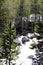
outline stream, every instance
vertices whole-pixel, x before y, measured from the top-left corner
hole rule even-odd
[[[40,40],[37,39],[35,36],[36,35],[39,36],[39,34],[38,33],[29,33],[25,36],[22,35],[17,37],[14,39],[14,42],[15,42],[20,45],[20,46],[19,45],[20,53],[18,54],[18,59],[16,60],[16,65],[39,65],[37,64],[37,61],[34,63],[36,57],[36,50],[38,49],[34,48],[32,49],[32,45],[36,44],[37,45],[39,43]],[[33,64],[34,63],[34,64]]]

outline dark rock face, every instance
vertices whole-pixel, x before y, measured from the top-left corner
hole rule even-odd
[[[18,20],[20,19],[16,19],[15,21],[16,23],[15,28],[16,26],[16,34],[22,34],[24,31],[25,30],[29,32],[29,33],[33,33],[34,31],[34,29],[35,21],[39,21],[41,24],[43,20],[42,19],[42,15],[38,14],[33,14],[35,13],[31,14],[28,18],[26,17],[22,17],[22,19]],[[38,31],[41,32],[43,31]]]
[[[33,22],[29,22],[29,27],[28,25],[27,29],[23,29],[23,30],[22,32],[22,27],[18,25],[16,28],[16,32],[17,36],[19,34],[26,35],[29,31],[29,33],[33,33],[34,31],[34,23]]]
[[[35,32],[34,31],[34,22],[29,22],[29,26],[28,31],[31,33]]]
[[[16,34],[21,34],[22,33],[22,29],[18,24],[18,27],[16,27]]]

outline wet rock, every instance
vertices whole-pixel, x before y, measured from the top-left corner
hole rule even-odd
[[[35,33],[29,33],[28,32],[27,37],[31,39],[35,37],[34,34]]]
[[[34,31],[34,35],[39,36],[40,36],[40,34],[35,32]]]
[[[30,50],[31,49],[32,49],[36,48],[36,44],[31,44]]]
[[[25,37],[22,38],[22,43],[25,44],[25,42],[29,41],[29,38]]]
[[[42,38],[38,40],[41,44],[42,41],[43,44],[43,38]]]
[[[35,56],[31,55],[27,57],[29,58],[30,59],[31,59]]]

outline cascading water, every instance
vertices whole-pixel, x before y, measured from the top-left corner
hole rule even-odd
[[[20,45],[20,52],[18,56],[18,59],[16,61],[16,65],[32,65],[33,61],[32,58],[36,58],[36,54],[35,56],[36,52],[36,48],[32,49],[31,48],[31,44],[38,44],[38,42],[37,38],[35,38],[33,33],[29,33],[25,36],[22,35],[15,39],[14,38],[14,42],[21,44]],[[23,42],[23,38],[25,38],[24,43]]]

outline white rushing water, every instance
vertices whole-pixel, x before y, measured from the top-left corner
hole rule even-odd
[[[38,42],[37,38],[31,38],[33,39],[29,38],[27,39],[30,39],[23,44],[22,41],[23,36],[24,37],[28,38],[26,37],[31,37],[35,35],[28,33],[27,36],[24,36],[22,35],[15,39],[14,41],[21,44],[20,47],[20,52],[18,56],[18,59],[16,61],[16,65],[32,65],[32,58],[28,58],[31,56],[35,58],[36,56],[35,57],[36,51],[36,49],[30,49],[32,43],[33,44],[38,44]]]

